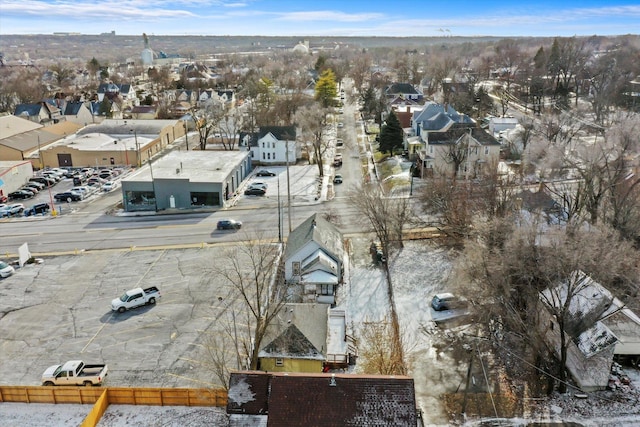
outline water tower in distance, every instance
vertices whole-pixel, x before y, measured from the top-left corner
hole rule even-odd
[[[149,41],[147,36],[146,33],[143,33],[143,38],[145,47],[141,54],[142,64],[145,66],[152,66],[153,64],[153,59],[154,55],[153,51],[149,48]]]

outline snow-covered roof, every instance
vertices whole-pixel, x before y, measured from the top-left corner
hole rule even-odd
[[[301,262],[301,269],[303,273],[310,272],[319,269],[321,269],[335,273],[337,273],[338,265],[336,261],[322,248],[318,248],[310,255]]]
[[[274,320],[268,328],[262,343],[262,347],[259,353],[259,357],[299,358],[317,360],[324,360],[326,351],[328,305],[324,304],[289,303],[284,305]]]
[[[338,277],[334,274],[324,271],[320,270],[316,270],[309,273],[302,275],[302,282],[311,284],[314,283],[319,284],[317,283],[326,284],[338,284]]]
[[[584,356],[588,358],[616,343],[617,337],[601,320],[603,315],[612,305],[613,297],[609,291],[586,274],[579,270],[573,272],[566,281],[552,288],[548,288],[540,293],[540,299],[548,307],[556,311],[562,310],[568,298],[570,299],[564,320],[566,333],[571,337]]]

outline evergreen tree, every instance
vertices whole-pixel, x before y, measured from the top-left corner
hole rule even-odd
[[[380,136],[380,141],[379,148],[382,153],[387,152],[392,155],[394,150],[403,148],[403,132],[399,121],[394,111],[392,109],[389,115],[388,115],[384,124],[381,129]]]

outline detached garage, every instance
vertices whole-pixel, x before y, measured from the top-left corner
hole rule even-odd
[[[123,203],[124,210],[129,212],[153,210],[219,208],[224,206],[224,202],[233,195],[251,170],[251,160],[248,151],[174,151],[159,159],[151,161],[148,166],[141,169],[122,181]]]

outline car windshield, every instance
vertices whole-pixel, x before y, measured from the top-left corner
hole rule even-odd
[[[128,298],[128,297],[127,293],[125,293],[120,297],[120,301],[125,302],[127,302]]]
[[[0,261],[0,269],[4,269],[10,266],[7,263]]]

